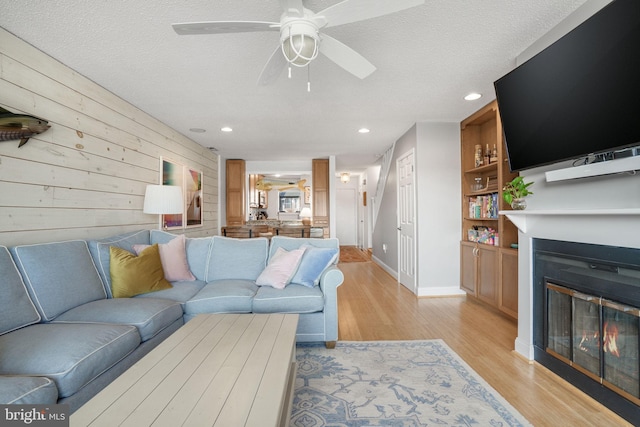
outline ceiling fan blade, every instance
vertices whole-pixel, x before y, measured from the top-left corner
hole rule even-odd
[[[280,44],[278,46],[271,56],[267,63],[263,69],[258,80],[258,85],[268,85],[274,82],[279,76],[283,70],[286,66],[287,62],[281,50]]]
[[[233,33],[269,31],[280,31],[280,23],[272,22],[248,21],[212,21],[210,22],[201,22],[181,23],[171,24],[177,34],[182,35],[210,34]]]
[[[319,50],[331,60],[344,69],[359,78],[364,79],[375,71],[377,68],[361,55],[349,47],[335,39],[325,34],[322,34]]]
[[[348,23],[360,21],[396,12],[416,6],[424,4],[425,0],[345,0],[314,15],[318,17],[323,16],[328,23],[326,27],[330,27]]]
[[[304,8],[302,0],[280,0],[281,7],[285,13],[291,16],[295,16],[302,17],[304,13]]]

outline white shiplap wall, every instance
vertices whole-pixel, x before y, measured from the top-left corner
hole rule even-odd
[[[146,185],[159,183],[161,156],[203,172],[204,200],[204,226],[186,229],[184,234],[199,236],[218,234],[218,156],[57,61],[0,28],[0,106],[13,112],[33,115],[48,120],[52,128],[32,139],[19,150],[17,141],[0,141],[0,245],[13,245],[81,238],[98,238],[133,230],[158,228],[158,216],[143,214],[142,209]]]

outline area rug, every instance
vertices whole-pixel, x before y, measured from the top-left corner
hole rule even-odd
[[[296,387],[290,425],[296,427],[339,426],[343,427],[392,426],[531,426],[518,412],[441,340],[414,341],[338,342],[336,349],[326,349],[323,345],[299,343],[297,347],[297,370]]]
[[[340,263],[361,262],[365,262],[370,261],[370,257],[367,251],[360,249],[355,246],[340,246],[340,252],[339,261]]]

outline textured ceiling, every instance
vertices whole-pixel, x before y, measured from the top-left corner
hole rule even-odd
[[[377,67],[377,71],[362,81],[321,56],[310,65],[311,93],[306,92],[307,69],[294,68],[292,79],[287,79],[286,70],[272,86],[257,86],[258,76],[278,43],[278,32],[187,36],[177,36],[170,24],[178,22],[226,20],[278,21],[281,12],[278,0],[153,0],[90,0],[0,0],[0,26],[21,38],[202,145],[216,148],[223,157],[251,160],[302,160],[335,154],[337,171],[358,172],[370,164],[417,121],[458,122],[494,98],[493,82],[512,69],[517,55],[586,1],[580,0],[427,0],[424,5],[379,18],[330,28],[323,30],[360,53]],[[339,0],[305,0],[305,6],[317,13]],[[485,95],[472,103],[462,97],[473,90]],[[232,126],[233,133],[220,133],[221,126]],[[368,135],[356,133],[363,126],[372,129]],[[204,128],[206,133],[190,133],[189,128]]]

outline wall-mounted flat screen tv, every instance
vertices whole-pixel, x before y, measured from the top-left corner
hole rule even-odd
[[[494,83],[511,170],[516,171],[615,150],[640,144],[640,0],[614,0],[580,25],[550,46]]]

